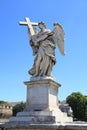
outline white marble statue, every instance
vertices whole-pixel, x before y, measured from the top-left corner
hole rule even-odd
[[[38,77],[38,76],[42,77],[46,76],[48,77],[52,77],[52,69],[56,62],[55,51],[56,45],[58,45],[58,47],[62,55],[65,55],[64,50],[64,31],[61,25],[57,23],[54,24],[54,28],[53,31],[50,30],[46,28],[46,27],[45,23],[42,22],[38,23],[30,22],[29,18],[25,18],[26,22],[21,22],[18,24],[23,25],[27,25],[28,27],[28,33],[31,47],[32,47],[34,58],[35,56],[34,61],[34,63],[32,67],[29,71],[29,74],[33,76],[31,77]]]

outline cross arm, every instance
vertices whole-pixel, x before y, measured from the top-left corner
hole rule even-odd
[[[25,22],[20,21],[19,24],[21,25],[28,26],[28,24],[31,24],[33,26],[38,26],[38,23],[34,22],[30,22],[29,18],[25,18]]]

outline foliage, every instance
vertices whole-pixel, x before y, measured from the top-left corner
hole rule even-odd
[[[13,108],[13,116],[16,116],[17,113],[23,111],[25,107],[26,103],[21,102],[20,104],[16,104]]]
[[[73,111],[73,115],[74,119],[83,121],[87,121],[87,96],[82,95],[80,92],[75,92],[77,93],[73,93],[66,98],[66,102],[70,105]]]
[[[0,100],[0,105],[8,105],[8,102]]]

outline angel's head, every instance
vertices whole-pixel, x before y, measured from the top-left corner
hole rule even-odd
[[[39,22],[38,24],[41,30],[42,29],[44,29],[42,28],[46,29],[46,26],[44,22]]]

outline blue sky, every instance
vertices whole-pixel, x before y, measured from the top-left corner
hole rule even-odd
[[[29,39],[27,33],[27,28],[22,26],[19,26],[18,22],[20,21],[24,21],[24,17],[29,17],[31,21],[35,22],[39,22],[41,21],[45,22],[48,28],[52,30],[53,30],[53,23],[57,22],[61,24],[63,26],[65,33],[65,46],[66,56],[61,56],[57,47],[56,52],[56,56],[57,62],[53,69],[53,75],[55,78],[57,82],[61,84],[61,88],[59,90],[59,100],[64,100],[67,96],[73,92],[78,92],[78,91],[85,95],[87,95],[87,0],[33,0],[11,0],[5,1],[7,0],[1,0],[0,3],[0,100],[11,101],[25,101],[26,99],[26,87],[23,82],[29,80],[30,76],[27,71],[32,67],[33,62],[34,58],[32,54],[32,50],[30,46],[29,45]]]

